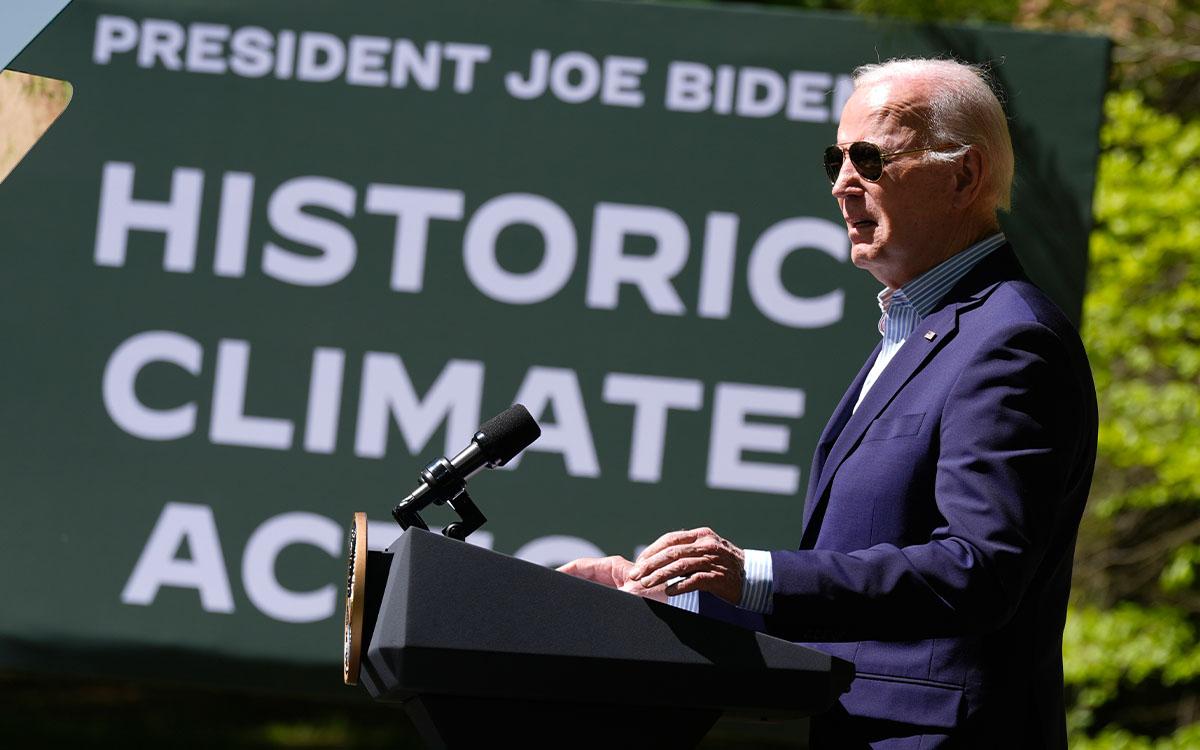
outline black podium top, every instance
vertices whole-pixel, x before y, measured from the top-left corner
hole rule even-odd
[[[389,570],[377,613],[364,636],[369,640],[360,678],[375,699],[403,701],[418,695],[433,695],[709,709],[751,716],[794,717],[823,712],[850,686],[854,665],[817,651],[562,574],[528,562],[412,528],[392,544]],[[377,590],[378,578],[367,586]]]

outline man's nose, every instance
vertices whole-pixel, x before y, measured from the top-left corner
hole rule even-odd
[[[853,166],[849,158],[844,156],[836,179],[831,187],[831,193],[836,198],[840,198],[844,196],[853,189],[862,189],[861,177]]]

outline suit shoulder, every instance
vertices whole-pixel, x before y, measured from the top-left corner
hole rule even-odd
[[[1079,341],[1079,332],[1057,305],[1036,285],[1026,279],[1014,279],[1000,282],[982,302],[963,316],[964,322],[968,319],[983,324],[991,330],[1006,324],[1019,327],[1023,324],[1046,328],[1058,338],[1068,341]]]
[[[993,360],[1001,349],[1031,351],[1071,373],[1071,379],[1086,386],[1085,390],[1094,391],[1088,359],[1079,332],[1057,305],[1037,286],[1024,278],[1000,281],[979,304],[961,313],[960,329],[972,343],[973,357],[983,360]]]

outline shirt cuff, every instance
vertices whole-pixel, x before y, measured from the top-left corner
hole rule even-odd
[[[672,596],[668,596],[668,604],[675,607],[680,608],[693,613],[699,613],[699,591],[692,591],[680,595]]]
[[[742,596],[738,604],[740,608],[762,614],[770,614],[773,607],[773,567],[771,554],[767,551],[746,549],[744,553],[744,578]]]
[[[740,608],[762,614],[770,614],[773,608],[773,566],[770,552],[759,550],[744,550],[744,577],[742,597],[738,604]],[[694,613],[699,613],[699,599],[697,590],[668,598],[669,605]]]

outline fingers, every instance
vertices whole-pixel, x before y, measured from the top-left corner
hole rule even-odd
[[[663,584],[680,577],[686,578],[710,572],[719,575],[727,576],[733,574],[731,566],[725,561],[715,555],[705,554],[697,554],[692,556],[685,556],[656,569],[648,569],[640,578],[630,578],[641,585],[649,588]]]
[[[677,580],[663,587],[664,593],[669,596],[676,596],[694,591],[711,591],[715,593],[722,579],[719,573],[714,571],[701,571],[682,579]]]
[[[697,590],[706,591],[735,604],[740,601],[744,575],[744,554],[741,549],[719,536],[709,527],[666,533],[639,554],[636,564],[618,556],[576,559],[560,566],[558,571],[630,593],[662,600],[668,595],[681,594]]]
[[[697,529],[666,534],[649,547],[638,557],[638,561],[628,573],[633,580],[638,580],[651,572],[660,570],[678,561],[690,558],[709,558],[718,559],[728,556],[731,550],[736,549],[708,528]]]
[[[625,584],[619,587],[620,591],[651,599],[662,602],[667,602],[667,597],[666,587],[660,586],[649,588],[643,586],[639,583],[634,581],[627,581]]]
[[[606,572],[603,574],[604,580],[597,579],[597,575],[601,572],[602,564],[602,559],[598,558],[578,558],[564,564],[557,568],[557,571],[587,580],[591,580],[596,582],[607,583],[608,576]]]
[[[570,575],[614,588],[622,586],[628,581],[627,572],[633,563],[619,556],[611,556],[602,558],[580,558],[569,562],[561,566],[556,570]]]
[[[627,574],[629,579],[648,589],[662,588],[667,595],[675,595],[697,590],[709,592],[735,604],[740,600],[744,575],[744,554],[741,549],[724,539],[707,527],[667,533],[644,551]]]
[[[694,542],[704,536],[717,536],[710,528],[702,527],[694,529],[669,532],[663,535],[647,547],[637,556],[638,563],[658,553],[669,547]]]

